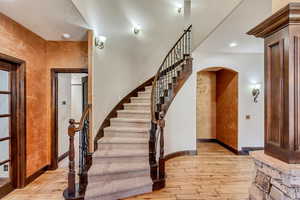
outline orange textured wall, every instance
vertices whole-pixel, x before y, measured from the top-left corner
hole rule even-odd
[[[197,139],[216,139],[216,73],[211,71],[202,71],[197,73],[197,100],[196,109],[197,107],[196,116],[197,124],[196,128],[197,132]]]
[[[47,64],[49,68],[79,68],[88,67],[88,43],[84,41],[83,42],[63,41],[62,42],[58,41],[48,41],[47,44]]]
[[[217,139],[222,142],[231,147],[237,150],[238,148],[238,74],[232,71],[223,69],[217,72],[216,83],[216,104],[217,102],[216,111],[216,123]]]
[[[50,92],[50,68],[55,67],[69,67],[71,68],[87,66],[87,42],[48,42],[4,15],[0,13],[0,53],[4,54],[24,60],[26,63],[26,107],[27,111],[26,115],[27,119],[26,124],[26,133],[27,177],[31,175],[37,171],[50,163]]]
[[[27,176],[32,174],[49,163],[49,158],[48,154],[49,144],[48,138],[49,130],[49,118],[47,114],[48,108],[47,106],[49,101],[45,92],[49,82],[46,63],[46,41],[15,22],[4,15],[0,14],[0,52],[4,54],[24,60],[26,63],[26,116],[27,119],[26,124],[26,135],[27,172]]]

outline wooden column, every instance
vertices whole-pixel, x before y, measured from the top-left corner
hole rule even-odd
[[[300,164],[300,70],[299,66],[300,60],[300,3],[290,3],[289,5],[280,10],[260,24],[248,32],[249,35],[253,35],[257,37],[264,38],[265,54],[265,153],[290,164]]]

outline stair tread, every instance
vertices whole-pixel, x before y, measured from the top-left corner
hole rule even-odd
[[[151,119],[145,119],[131,118],[112,118],[109,120],[116,122],[139,122],[144,123],[151,122]]]
[[[129,106],[149,106],[152,104],[148,103],[124,103],[124,105]]]
[[[149,110],[119,110],[116,112],[121,113],[137,113],[141,114],[146,113],[144,114],[149,114],[152,112]]]
[[[119,127],[109,126],[111,127],[104,128],[104,132],[105,130],[109,131],[113,131],[126,132],[147,132],[150,130],[147,128],[142,128],[126,127]]]
[[[139,97],[131,97],[131,99],[137,99],[150,100],[152,98],[148,97],[143,97],[137,96]]]
[[[145,156],[149,156],[149,152],[147,148],[147,150],[141,149],[123,150],[125,149],[113,149],[115,150],[103,151],[105,150],[95,152],[93,157],[134,157]]]
[[[151,91],[146,90],[144,91],[140,91],[137,93],[151,93]]]
[[[123,144],[146,144],[148,143],[148,139],[146,138],[133,138],[111,137],[104,137],[100,139],[98,143],[101,144],[113,143],[116,144],[116,143]]]
[[[119,163],[115,163],[111,162],[109,163],[104,163],[96,164],[92,166],[88,173],[90,177],[91,176],[98,176],[111,174],[118,173],[130,172],[147,170],[150,169],[149,162],[137,162]]]
[[[134,189],[135,188],[140,188],[148,185],[152,185],[152,181],[149,176],[143,176],[141,177],[137,177],[125,179],[114,180],[103,182],[89,183],[87,191],[87,196],[91,197],[95,196],[108,195],[115,193]],[[101,188],[101,190],[99,190],[99,185]]]

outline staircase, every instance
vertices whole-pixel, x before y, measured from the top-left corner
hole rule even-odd
[[[147,86],[145,90],[138,93],[138,97],[131,97],[131,102],[124,104],[124,110],[117,110],[117,118],[110,119],[110,126],[104,129],[104,137],[98,141],[98,145],[99,149],[93,154],[93,164],[88,173],[88,178],[89,182],[86,193],[85,199],[90,200],[109,200],[118,199],[140,194],[152,192],[152,180],[150,176],[148,137],[151,123],[151,104],[150,100],[152,86]]]
[[[91,107],[85,111],[80,123],[70,119],[70,124],[68,132],[70,137],[68,187],[64,192],[65,200],[114,200],[151,192],[163,188],[165,184],[164,134],[165,121],[164,117],[170,105],[178,92],[192,72],[191,43],[191,25],[183,34],[168,53],[158,70],[154,78],[149,80],[133,91],[118,104],[103,122],[95,140],[95,144],[96,148],[94,153],[89,153],[88,148],[90,141],[88,141],[89,135],[89,110]],[[79,165],[79,183],[75,184],[74,143],[74,136],[77,132],[80,134]]]

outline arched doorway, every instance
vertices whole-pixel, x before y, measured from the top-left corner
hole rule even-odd
[[[238,150],[238,72],[224,67],[211,67],[200,71],[197,74],[197,114],[197,140],[199,141],[216,142],[226,147],[237,154]]]

